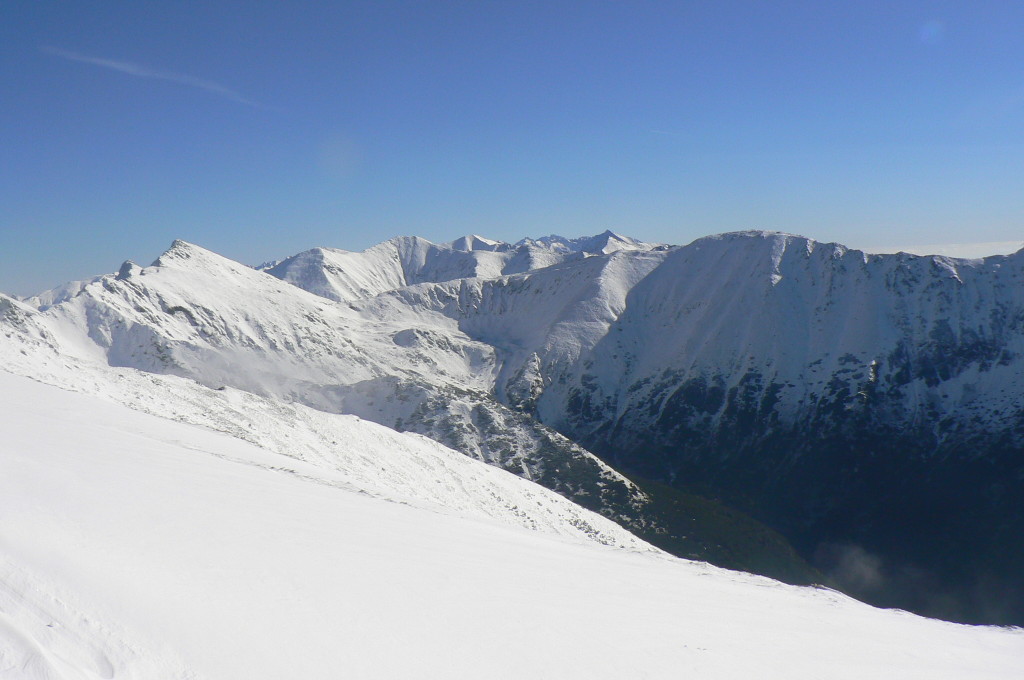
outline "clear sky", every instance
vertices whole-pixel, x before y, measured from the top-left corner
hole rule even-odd
[[[62,2],[7,0],[0,10],[0,291],[25,295],[76,278],[112,271],[128,257],[146,265],[178,237],[252,264],[320,245],[359,249],[397,234],[417,234],[441,242],[469,232],[505,240],[556,233],[572,237],[610,229],[647,240],[685,243],[705,234],[749,228],[783,230],[858,247],[1024,240],[1024,1],[923,1],[549,1],[185,2]]]

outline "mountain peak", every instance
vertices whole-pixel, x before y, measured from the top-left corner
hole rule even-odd
[[[475,234],[463,236],[453,241],[449,244],[452,249],[462,251],[501,251],[506,250],[511,247],[506,243],[485,238]]]
[[[563,252],[579,252],[589,254],[608,254],[621,250],[652,250],[656,245],[643,242],[636,239],[618,234],[610,230],[606,230],[598,235],[569,238],[554,234],[534,239],[528,238],[522,240],[516,245],[531,245]]]
[[[621,235],[609,229],[594,237],[609,240],[617,240],[625,242],[632,242],[634,239],[627,237]]]
[[[167,250],[156,259],[150,266],[155,267],[171,267],[181,269],[201,269],[227,271],[252,271],[253,269],[212,251],[180,239],[176,239]]]
[[[207,253],[212,255],[213,253],[193,244],[180,239],[175,239],[169,248],[156,259],[151,266],[165,266],[168,261],[181,260],[188,260],[200,253]]]

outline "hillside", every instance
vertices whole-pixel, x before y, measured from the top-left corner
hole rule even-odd
[[[0,444],[0,512],[6,518],[0,565],[0,670],[26,680],[169,679],[324,677],[576,678],[675,677],[684,669],[704,677],[851,678],[882,676],[913,678],[1017,677],[1024,656],[1024,640],[1019,631],[959,626],[875,609],[828,591],[795,587],[664,556],[643,547],[619,548],[527,528],[440,504],[362,491],[343,471],[275,454],[222,434],[140,413],[90,395],[75,394],[0,372],[0,414],[6,434]],[[425,470],[416,487],[468,481],[472,476],[503,477],[502,488],[534,486],[453,453],[458,466]],[[426,443],[399,444],[410,436],[381,433],[373,454],[383,466],[422,454]],[[570,505],[538,488],[534,498]],[[335,415],[353,436],[360,425]],[[366,438],[350,442],[368,454]],[[467,495],[484,501],[487,496],[469,488]]]

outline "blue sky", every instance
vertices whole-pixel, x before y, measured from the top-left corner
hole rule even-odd
[[[1024,2],[957,2],[737,2],[484,2],[58,2],[10,0],[0,13],[0,290],[24,295],[75,278],[113,270],[127,257],[147,264],[178,237],[251,264],[319,245],[359,249],[397,234],[416,234],[441,242],[469,232],[506,240],[556,233],[573,236],[611,229],[647,240],[685,243],[708,233],[750,228],[783,230],[859,247],[948,242],[1024,240]]]

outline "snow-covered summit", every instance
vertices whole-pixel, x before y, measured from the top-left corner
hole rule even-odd
[[[467,251],[501,251],[510,249],[514,246],[504,242],[488,239],[474,234],[461,237],[447,244],[454,250]]]
[[[596,236],[571,239],[553,236],[511,244],[474,235],[464,236],[448,243],[436,244],[418,237],[396,237],[360,252],[321,247],[303,252],[262,268],[267,273],[321,296],[338,301],[349,301],[371,297],[403,287],[422,283],[441,282],[470,278],[491,278],[541,269],[568,260],[590,255],[606,254],[623,250],[647,251],[656,246],[608,232]]]
[[[650,250],[655,248],[659,245],[647,243],[607,230],[599,235],[573,238],[568,238],[558,235],[552,235],[536,238],[526,238],[516,244],[547,248],[559,252],[579,252],[593,254],[608,254],[621,250]]]

